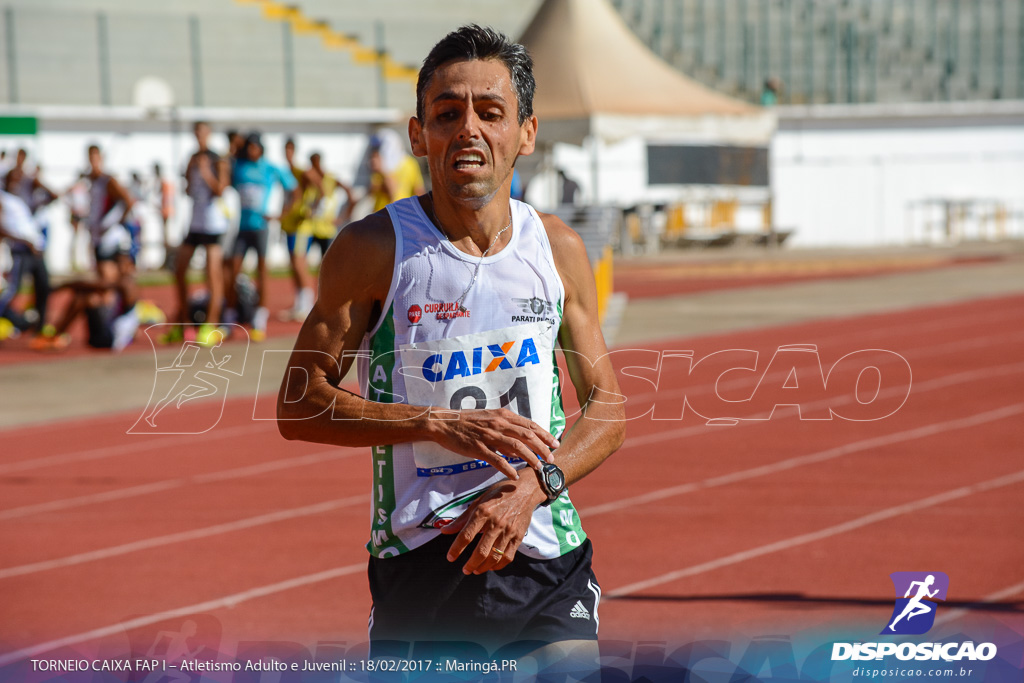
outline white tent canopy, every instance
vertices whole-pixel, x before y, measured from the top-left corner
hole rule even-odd
[[[534,107],[540,121],[539,139],[579,144],[589,135],[608,143],[639,135],[649,140],[711,144],[767,145],[777,125],[772,112],[711,90],[678,72],[653,54],[627,26],[606,0],[546,0],[519,40],[532,54],[537,85]]]

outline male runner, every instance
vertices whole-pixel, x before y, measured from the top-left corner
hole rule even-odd
[[[281,215],[287,214],[296,199],[297,185],[291,173],[285,172],[264,159],[264,148],[258,133],[251,133],[246,139],[242,158],[236,162],[232,171],[232,182],[239,194],[241,206],[239,229],[232,252],[231,269],[228,275],[228,281],[233,283],[242,266],[244,258],[249,249],[255,250],[257,255],[257,275],[256,279],[260,305],[253,323],[253,341],[264,340],[269,313],[266,308],[266,254],[268,238],[268,215],[271,193],[275,184],[280,184],[286,193]],[[228,307],[235,306],[234,287],[227,287]],[[225,318],[225,322],[232,323],[236,321],[231,318]]]
[[[426,57],[417,84],[417,115],[408,123],[413,152],[428,159],[434,193],[397,202],[343,229],[321,266],[320,296],[301,329],[289,365],[306,372],[287,372],[278,403],[279,429],[286,438],[349,446],[371,446],[374,483],[369,575],[373,605],[369,629],[375,657],[392,641],[439,640],[475,641],[488,648],[528,641],[542,661],[568,654],[595,656],[600,590],[590,568],[592,550],[564,486],[583,478],[621,445],[625,430],[618,386],[599,326],[594,278],[581,238],[558,219],[509,198],[514,161],[533,151],[538,122],[532,111],[533,65],[525,49],[492,30],[468,25],[444,37]],[[571,380],[583,411],[566,430],[557,369],[552,363],[556,338],[565,350]],[[337,388],[358,349],[362,397]],[[523,310],[523,299],[536,304],[537,315]],[[308,383],[289,381],[306,374]]]
[[[185,171],[186,192],[193,202],[192,215],[188,232],[178,250],[175,268],[175,278],[178,309],[174,322],[179,323],[161,341],[179,343],[183,338],[183,325],[187,318],[188,296],[187,272],[196,248],[203,247],[206,253],[206,282],[210,294],[205,323],[199,328],[197,341],[201,344],[209,344],[215,327],[220,321],[220,312],[225,293],[221,240],[228,227],[228,220],[218,200],[230,183],[230,170],[228,162],[208,148],[210,125],[202,121],[193,124],[198,149],[190,158]]]

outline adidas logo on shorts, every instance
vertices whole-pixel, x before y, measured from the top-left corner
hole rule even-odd
[[[573,618],[580,618],[590,620],[590,615],[589,611],[585,608],[581,601],[577,601],[577,602],[572,609],[569,615]]]

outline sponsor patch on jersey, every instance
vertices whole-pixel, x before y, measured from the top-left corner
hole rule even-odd
[[[424,305],[426,314],[435,314],[436,320],[445,320],[457,318],[469,318],[471,313],[470,310],[464,308],[457,302],[436,302]]]

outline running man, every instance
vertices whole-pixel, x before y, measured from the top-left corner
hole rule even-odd
[[[193,125],[198,148],[190,158],[185,171],[186,192],[194,204],[188,232],[178,250],[175,268],[175,278],[178,309],[174,321],[177,325],[160,340],[169,343],[180,343],[184,338],[183,334],[188,308],[188,291],[187,272],[197,247],[203,247],[206,253],[205,273],[209,296],[205,322],[199,328],[197,340],[200,344],[210,343],[210,337],[220,321],[221,309],[225,295],[222,251],[220,241],[228,227],[228,219],[218,199],[230,184],[230,170],[228,162],[208,148],[208,139],[211,131],[208,123],[199,121]]]
[[[385,641],[454,640],[477,642],[489,648],[527,641],[541,663],[573,654],[594,664],[600,588],[591,569],[591,547],[566,489],[598,466],[624,442],[625,424],[618,386],[598,322],[596,285],[582,239],[562,221],[509,198],[516,158],[534,151],[538,119],[532,113],[534,83],[531,60],[525,49],[492,30],[468,25],[444,37],[428,54],[418,77],[416,116],[408,123],[413,152],[428,159],[434,193],[405,199],[350,225],[339,234],[321,266],[319,297],[301,330],[288,365],[306,372],[287,372],[278,399],[279,430],[287,438],[337,445],[370,447],[374,482],[368,570],[372,602],[370,637],[374,656],[384,655]],[[569,375],[582,409],[580,418],[567,428],[553,349],[557,340],[566,351]],[[517,299],[548,301],[551,315],[528,323],[515,323],[522,315]],[[357,352],[361,396],[338,388]],[[287,381],[305,373],[309,383]]]
[[[909,597],[911,592],[917,587],[914,597],[909,600],[904,609],[889,626],[889,631],[894,631],[897,623],[905,617],[909,620],[914,617],[931,612],[935,608],[922,601],[926,598],[933,598],[939,591],[938,587],[933,591],[927,590],[934,584],[935,579],[934,575],[929,574],[924,581],[917,581],[911,582],[903,598]]]
[[[218,361],[212,351],[221,345],[225,334],[219,329],[214,329],[207,343],[185,342],[177,356],[168,369],[179,371],[178,377],[164,396],[145,417],[145,421],[152,427],[156,427],[156,417],[171,403],[176,402],[176,407],[180,408],[186,401],[216,395],[221,388],[206,378],[211,376],[218,377],[215,371],[220,370],[230,361],[232,355],[226,354]],[[202,364],[198,362],[204,346],[211,359]]]
[[[264,340],[269,313],[266,308],[266,254],[268,238],[268,215],[271,193],[275,184],[281,185],[286,195],[280,215],[286,215],[297,198],[298,188],[293,176],[268,162],[264,157],[264,148],[258,133],[252,133],[246,139],[242,158],[236,162],[232,172],[232,182],[239,194],[241,205],[239,230],[231,255],[231,269],[228,275],[228,281],[233,283],[242,266],[245,255],[251,249],[257,253],[257,275],[256,279],[260,305],[253,323],[253,341]],[[228,307],[234,307],[234,287],[227,287]],[[225,322],[232,323],[236,321],[228,317]]]

